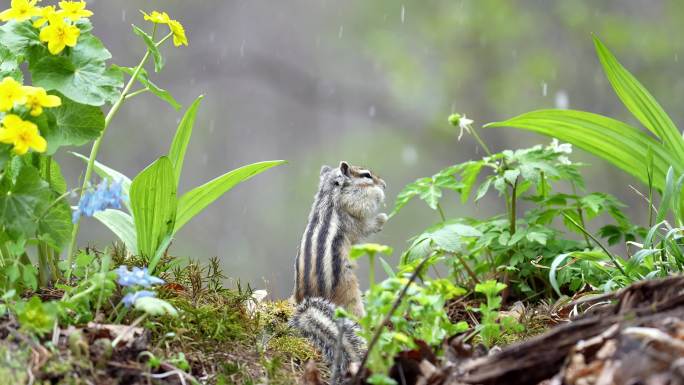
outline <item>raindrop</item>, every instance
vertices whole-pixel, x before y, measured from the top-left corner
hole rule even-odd
[[[215,39],[215,32],[211,32],[209,36],[209,41],[210,43],[214,43]]]
[[[246,41],[244,40],[242,40],[240,48],[240,57],[244,57],[244,56],[245,50],[244,52]]]
[[[376,109],[375,105],[371,105],[368,110],[368,114],[371,118],[375,117],[376,113]]]
[[[567,93],[563,90],[559,90],[555,95],[555,107],[559,109],[567,109],[569,106],[569,98]]]
[[[674,62],[678,62],[679,58],[678,59],[678,55],[676,52],[674,55]]]
[[[405,5],[402,5],[401,8],[401,23],[403,24],[405,21],[405,14],[406,8],[405,10]]]
[[[416,163],[418,158],[418,154],[415,148],[415,147],[409,145],[409,146],[404,147],[402,151],[402,161],[407,165],[412,165]]]
[[[126,11],[124,8],[122,11],[122,22],[126,22]]]
[[[545,98],[547,96],[548,84],[546,82],[542,82],[542,94]]]
[[[338,34],[338,38],[340,38],[341,39],[343,35],[344,29],[343,31],[343,26],[340,26],[339,29]]]
[[[202,157],[202,163],[203,165],[207,165],[208,163],[208,154],[206,153],[204,153]]]
[[[209,126],[208,130],[211,135],[214,132],[215,128],[215,120],[213,119],[211,119],[209,123]]]

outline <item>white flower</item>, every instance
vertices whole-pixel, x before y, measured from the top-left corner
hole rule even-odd
[[[552,149],[555,153],[560,153],[571,154],[572,152],[572,146],[570,143],[566,143],[560,144],[558,140],[559,139],[554,138],[548,148]]]
[[[471,133],[470,126],[473,122],[473,120],[467,118],[465,114],[459,119],[458,124],[460,129],[458,139],[460,141],[462,137],[464,132]]]
[[[263,300],[269,293],[265,290],[255,290],[252,294],[251,298],[248,299],[245,304],[248,314],[253,315],[257,308],[258,304],[262,302]]]

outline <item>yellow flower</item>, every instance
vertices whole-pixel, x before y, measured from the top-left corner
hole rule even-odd
[[[36,20],[33,24],[34,28],[39,28],[49,21],[50,18],[55,16],[56,12],[55,6],[51,5],[52,6],[47,6],[40,9],[40,13],[39,14],[40,18]]]
[[[30,114],[33,116],[37,116],[41,115],[43,111],[43,107],[56,107],[61,105],[61,100],[58,96],[52,95],[48,95],[43,87],[37,87],[25,86],[24,89],[26,90],[27,96],[25,106],[30,109]]]
[[[73,21],[77,21],[81,18],[86,18],[92,16],[93,12],[85,9],[86,5],[85,1],[60,1],[59,4],[61,10],[59,13],[63,16]]]
[[[49,19],[49,25],[41,30],[39,37],[42,42],[48,42],[48,49],[52,55],[56,55],[63,51],[66,46],[73,47],[76,45],[80,32],[79,28],[75,26],[66,23],[64,19],[57,14]]]
[[[33,148],[36,152],[44,152],[47,147],[47,142],[40,134],[36,125],[29,121],[22,120],[19,116],[13,114],[9,114],[4,117],[0,131],[0,142],[9,144],[13,144],[15,153],[19,155],[22,155],[28,152],[29,148]]]
[[[177,47],[181,45],[188,45],[188,41],[185,32],[184,28],[181,23],[175,20],[170,20],[168,24],[173,35],[173,44]]]
[[[40,9],[36,6],[37,0],[11,0],[11,8],[4,11],[0,13],[0,21],[7,21],[13,19],[18,21],[22,21],[27,20],[34,16],[38,16],[40,13]]]
[[[11,77],[5,77],[0,83],[0,111],[5,112],[11,110],[15,104],[25,104],[27,96],[26,92],[22,85]]]
[[[144,16],[144,20],[150,21],[154,23],[161,24],[168,24],[171,20],[167,13],[165,12],[152,11],[149,15],[143,11],[141,10]]]

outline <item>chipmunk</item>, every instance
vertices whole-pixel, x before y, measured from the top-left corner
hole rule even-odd
[[[328,363],[332,365],[339,330],[333,316],[336,305],[340,306],[358,317],[364,316],[364,310],[358,282],[353,270],[355,266],[348,257],[351,246],[360,242],[369,235],[380,231],[388,218],[386,214],[380,212],[385,196],[385,182],[368,170],[342,161],[336,169],[325,165],[321,168],[319,186],[299,248],[295,263],[295,282],[293,299],[299,304],[289,324],[300,330],[324,355]],[[359,362],[365,348],[365,342],[354,333],[359,326],[347,319],[343,324],[342,344],[340,370],[344,371],[353,362]]]

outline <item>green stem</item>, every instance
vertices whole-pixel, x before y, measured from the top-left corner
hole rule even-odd
[[[137,91],[132,92],[125,97],[126,100],[130,99],[134,97],[147,91],[149,90],[146,88],[142,88],[144,89],[135,90]]]
[[[438,202],[437,204],[437,208],[441,218],[441,221],[444,222],[446,221],[444,212],[440,204]]]
[[[471,133],[478,143],[483,149],[488,156],[491,156],[492,154],[488,147],[480,137],[476,130],[471,126],[470,127]]]
[[[580,220],[580,222],[583,228],[586,228],[583,212],[579,199],[576,199],[576,207],[578,216]],[[591,248],[591,244],[589,239],[585,232],[584,234],[583,232],[584,238],[588,248]],[[572,183],[572,187],[573,193],[577,198],[577,193],[575,183]]]
[[[79,202],[87,188],[93,171],[94,164],[102,142],[108,127],[112,120],[123,104],[130,89],[135,82],[144,65],[150,56],[150,52],[148,49],[140,62],[137,66],[128,82],[122,91],[121,95],[109,111],[105,118],[104,127],[99,137],[95,141],[91,150],[81,190],[79,196]],[[71,239],[67,251],[67,266],[66,281],[70,279],[72,271],[72,256],[76,241],[80,225],[80,216],[74,224]]]
[[[629,278],[629,276],[618,262],[616,257],[596,238],[591,234],[583,227],[579,224],[573,219],[571,217],[564,213],[565,218],[566,218],[594,241],[607,255],[611,260],[615,266],[625,277]]]
[[[375,282],[375,257],[374,252],[373,254],[369,254],[369,287],[373,286]]]
[[[509,232],[512,238],[516,231],[516,215],[517,207],[516,209],[517,203],[517,178],[514,183],[510,186],[512,187],[510,200],[510,223]]]

